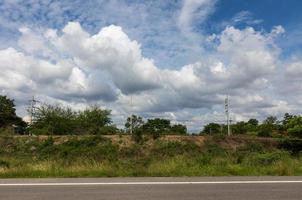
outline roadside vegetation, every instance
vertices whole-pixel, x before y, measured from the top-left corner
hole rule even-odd
[[[111,122],[110,111],[96,106],[89,107],[81,111],[58,105],[41,104],[36,110],[31,124],[26,124],[15,112],[14,101],[1,95],[0,102],[0,178],[21,177],[103,177],[126,176],[217,176],[240,175],[302,175],[302,117],[288,114],[280,121],[272,115],[261,123],[254,119],[244,122],[239,122],[232,125],[232,137],[226,137],[227,126],[213,123],[206,125],[199,135],[188,135],[186,126],[179,124],[172,124],[169,120],[157,118],[145,120],[141,117],[134,115],[128,118],[123,129],[118,128]]]

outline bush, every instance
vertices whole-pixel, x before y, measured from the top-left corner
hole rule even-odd
[[[248,156],[247,156],[243,159],[243,163],[248,164],[246,165],[256,166],[260,165],[261,166],[265,166],[270,165],[282,159],[289,157],[289,155],[287,152],[283,152],[281,151],[279,152],[271,152],[259,154],[260,153],[253,153]]]
[[[111,111],[107,110],[104,110],[96,106],[92,106],[79,113],[78,111],[77,120],[78,124],[81,131],[80,133],[97,134],[101,132],[106,133],[110,131],[115,133],[117,131],[112,129],[113,127],[106,126],[108,125],[112,122],[109,116]],[[102,130],[105,129],[107,130]]]
[[[58,105],[53,106],[51,105],[45,105],[47,104],[40,106],[37,110],[35,114],[35,122],[31,125],[30,129],[31,133],[41,133],[42,130],[46,132],[43,134],[54,135],[59,135],[72,134],[76,127],[76,113],[69,108],[67,107],[61,107]]]
[[[109,118],[110,112],[109,110],[103,110],[96,106],[90,107],[83,111],[74,111],[68,107],[64,107],[57,105],[56,106],[44,104],[37,108],[34,117],[35,118],[34,122],[30,127],[30,133],[37,135],[45,134],[50,135],[85,134],[105,134],[109,133],[111,134],[117,132],[117,128],[113,126],[109,126],[111,119]]]
[[[264,148],[262,144],[256,143],[247,143],[247,144],[237,149],[239,150],[236,151],[241,152],[251,153],[253,152],[262,153],[264,152]]]
[[[135,129],[132,134],[132,140],[137,143],[142,143],[144,141],[143,132],[141,128],[137,128],[139,129]]]
[[[288,130],[288,134],[293,137],[297,137],[302,138],[302,125],[297,125],[292,128],[289,128]]]
[[[263,124],[259,126],[257,135],[260,137],[271,137],[273,132],[273,127],[269,124]]]
[[[282,148],[286,150],[291,152],[293,154],[297,154],[301,152],[302,150],[302,140],[298,139],[284,139],[286,140],[282,140],[279,145],[279,148]]]

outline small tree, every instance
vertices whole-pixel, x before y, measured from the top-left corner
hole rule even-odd
[[[236,134],[243,134],[247,133],[247,130],[246,123],[243,121],[239,122],[235,123],[237,124],[232,125],[232,132]]]
[[[55,134],[57,135],[72,134],[76,127],[76,112],[72,111],[72,109],[68,107],[62,107],[58,105],[54,105],[43,104],[36,109],[35,116],[35,120],[31,126],[30,128],[32,133],[37,134],[49,134],[51,135]]]
[[[155,139],[159,138],[160,136],[169,132],[171,127],[170,122],[170,120],[157,118],[153,119],[148,119],[147,123],[142,126],[143,131],[150,135]]]
[[[125,124],[125,128],[127,133],[130,133],[130,130],[132,127],[132,133],[133,132],[137,131],[136,130],[141,128],[145,123],[142,118],[142,117],[135,115],[131,115],[133,116],[128,117],[126,122]],[[131,121],[132,122],[132,126],[131,128]]]
[[[302,138],[302,116],[295,116],[288,120],[288,121],[286,125],[287,131],[289,135],[294,137],[298,137]]]
[[[187,134],[187,127],[184,125],[180,124],[176,124],[172,126],[170,130],[172,134],[185,135]]]
[[[133,116],[128,117],[126,122],[125,125],[126,133],[130,133],[131,132],[130,130],[132,129],[132,134],[131,136],[133,140],[137,143],[141,143],[142,142],[144,138],[143,136],[144,132],[143,133],[142,127],[143,127],[145,123],[142,118],[142,117],[135,115],[131,115]]]
[[[221,133],[221,125],[216,123],[210,123],[206,125],[205,125],[201,133],[204,134],[208,134],[212,135],[213,134],[217,134]]]
[[[85,109],[84,111],[80,111],[78,114],[77,120],[79,124],[78,125],[81,130],[80,133],[96,134],[102,132],[103,134],[106,129],[110,132],[114,132],[116,128],[112,127],[104,127],[112,123],[110,116],[111,111],[109,110],[102,109],[99,107],[95,105]]]

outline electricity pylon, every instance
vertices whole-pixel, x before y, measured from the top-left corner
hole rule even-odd
[[[229,137],[231,134],[230,123],[229,108],[229,97],[228,94],[225,100],[225,110],[227,121],[228,135]]]

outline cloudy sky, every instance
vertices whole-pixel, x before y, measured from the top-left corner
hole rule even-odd
[[[224,98],[229,94],[233,121],[246,120],[250,118],[264,119],[268,115],[282,116],[286,112],[298,114],[302,112],[302,1],[298,0],[173,0],[166,1],[160,0],[145,1],[129,0],[0,0],[0,93],[15,99],[18,114],[24,117],[30,100],[33,95],[43,102],[58,103],[82,110],[88,105],[98,104],[106,108],[111,109],[115,123],[122,125],[126,117],[130,112],[146,117],[161,117],[186,124],[191,131],[201,130],[202,125],[211,121],[220,122],[224,121]],[[133,107],[129,106],[132,95]]]

